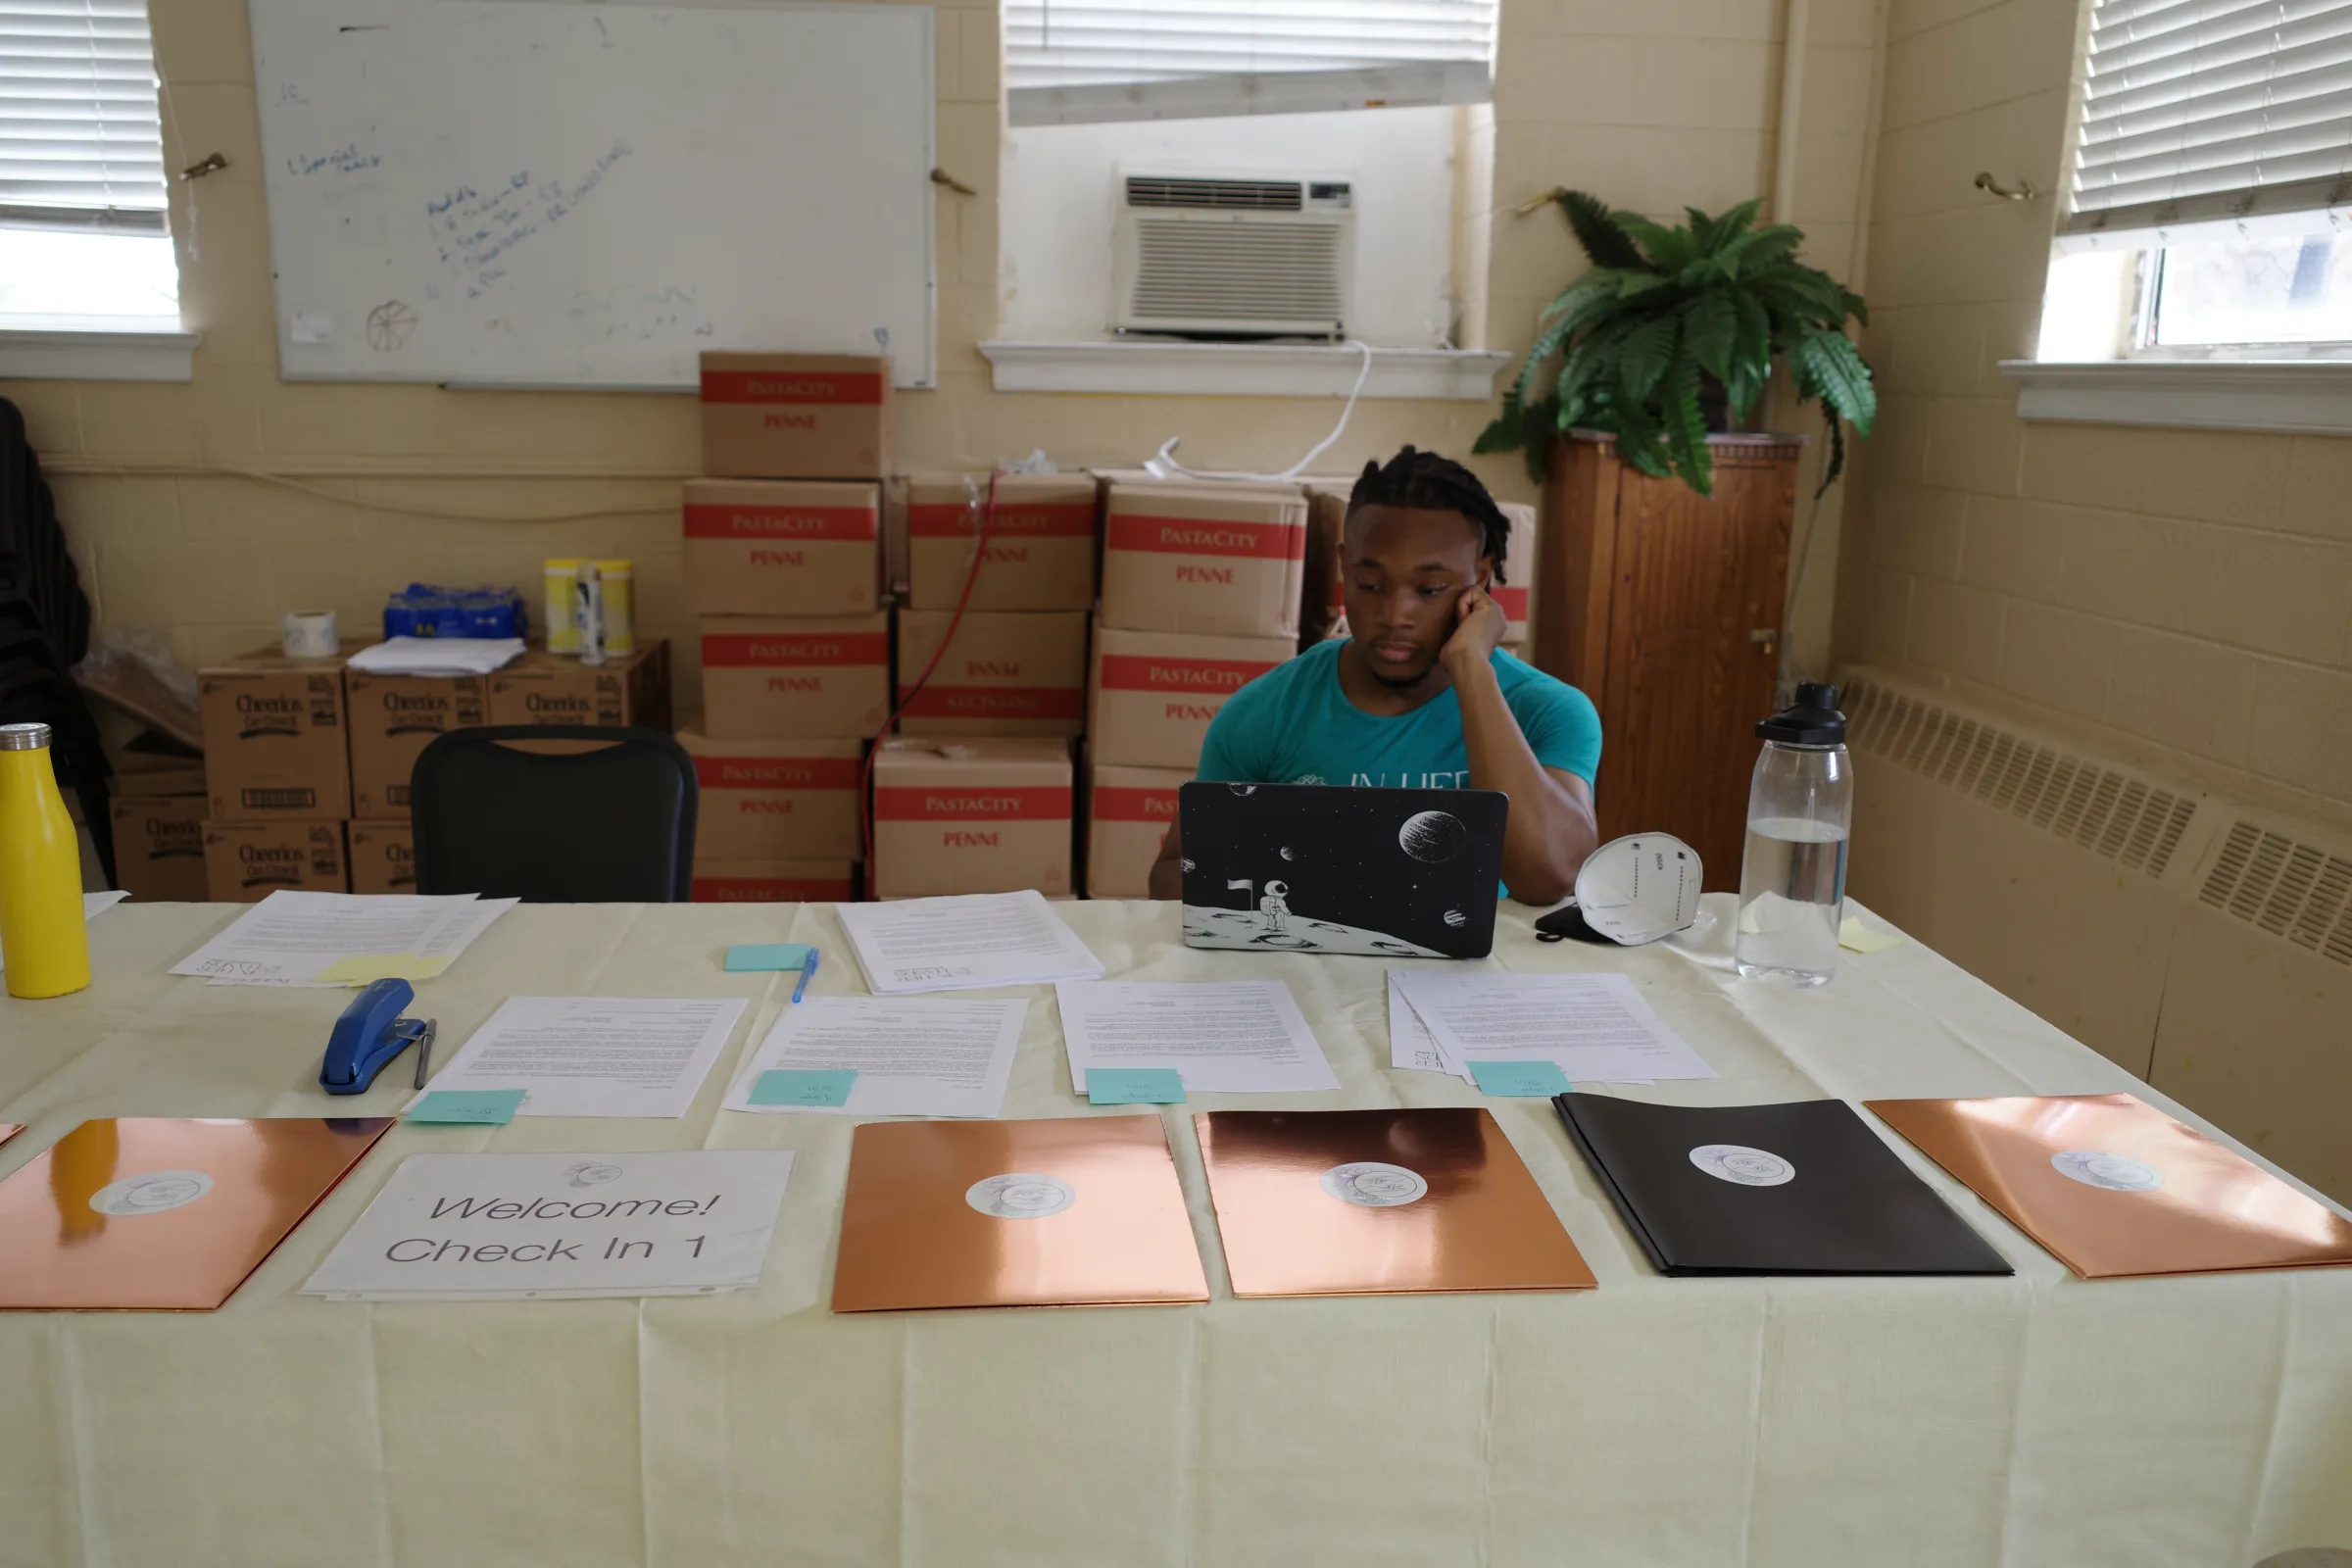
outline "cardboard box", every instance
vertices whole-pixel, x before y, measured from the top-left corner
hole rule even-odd
[[[693,756],[700,788],[696,832],[696,858],[716,860],[847,859],[860,855],[860,772],[864,744],[857,739],[746,739],[714,741],[696,724],[680,728],[676,739]]]
[[[205,902],[208,896],[204,834],[208,819],[208,802],[204,796],[118,797],[110,804],[119,887],[142,902]]]
[[[1084,725],[1088,615],[1079,612],[966,612],[929,681],[907,706],[899,725],[903,734],[1074,736]],[[902,702],[932,658],[954,617],[953,612],[903,611],[898,617],[897,691]]]
[[[845,902],[856,899],[855,861],[844,859],[708,860],[698,858],[692,870],[691,902],[778,903]],[[856,959],[845,953],[838,957],[854,966]]]
[[[704,472],[719,477],[855,479],[880,480],[890,473],[893,430],[892,367],[887,357],[705,352],[701,357]]]
[[[1035,889],[1051,896],[1073,891],[1073,769],[1066,741],[1039,738],[976,738],[967,741],[896,739],[880,742],[874,763],[874,858],[871,893],[877,899]]]
[[[405,817],[410,805],[410,777],[417,756],[434,737],[453,728],[478,726],[488,723],[488,677],[385,675],[346,669],[345,684],[349,713],[353,809],[356,816],[383,820]]]
[[[1114,630],[1099,624],[1095,627],[1088,736],[1092,759],[1105,764],[1194,770],[1209,723],[1234,691],[1296,655],[1289,637],[1222,638]]]
[[[204,829],[204,852],[209,901],[256,903],[277,890],[342,893],[349,891],[344,821],[309,821],[214,822]]]
[[[704,732],[714,740],[813,737],[869,738],[880,733],[890,714],[889,614],[879,612],[863,616],[792,618],[739,617],[707,619],[702,623],[701,650],[704,668]]]
[[[1494,596],[1509,621],[1502,644],[1515,649],[1530,646],[1538,537],[1538,512],[1534,506],[1516,503],[1497,503],[1511,525],[1503,567],[1506,581],[1494,585]]]
[[[698,615],[831,615],[870,612],[879,606],[882,565],[880,486],[869,484],[710,479],[693,479],[683,487],[683,578],[689,610]]]
[[[1096,481],[1088,474],[1007,475],[999,477],[988,558],[973,584],[968,609],[988,611],[1089,611],[1095,598],[1099,503]],[[982,523],[990,478],[989,474],[916,474],[907,481],[906,506],[909,604],[920,611],[953,610],[962,590]]]
[[[211,818],[215,820],[341,820],[351,814],[343,659],[288,660],[276,651],[265,649],[199,671],[199,700]]]
[[[1133,767],[1094,762],[1088,768],[1087,896],[1096,899],[1149,898],[1149,871],[1157,858],[1165,835],[1177,819],[1179,787],[1193,778],[1191,770]]]
[[[1106,494],[1102,597],[1102,623],[1118,629],[1226,636],[1279,636],[1296,641],[1298,631],[1307,522],[1307,503],[1299,495],[1244,489],[1227,491],[1172,486],[1113,484]]]
[[[581,724],[648,727],[666,730],[671,727],[669,651],[666,639],[658,639],[628,655],[612,657],[604,666],[585,666],[577,660],[535,648],[488,677],[488,721],[494,725],[534,724]]]
[[[356,894],[416,894],[417,890],[412,825],[407,821],[354,821],[348,827],[351,891]]]

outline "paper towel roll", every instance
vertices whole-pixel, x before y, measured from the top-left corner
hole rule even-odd
[[[282,652],[289,658],[310,659],[334,657],[339,651],[339,637],[336,613],[332,611],[319,612],[288,612],[281,619]]]

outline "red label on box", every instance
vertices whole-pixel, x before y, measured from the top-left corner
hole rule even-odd
[[[1101,685],[1105,689],[1228,694],[1278,665],[1275,662],[1172,659],[1131,655],[1104,655],[1101,662]]]
[[[896,787],[875,790],[875,819],[897,821],[1038,820],[1066,819],[1072,817],[1073,792],[1068,788],[1044,787],[990,789],[921,788]]]
[[[783,507],[725,504],[695,504],[684,507],[684,536],[691,538],[717,539],[760,538],[787,538],[831,541],[870,541],[878,536],[877,514],[871,509],[848,507]]]
[[[1006,537],[1091,537],[1095,528],[1095,507],[1090,503],[1013,505],[999,501],[990,530],[992,539]],[[911,537],[972,537],[980,531],[983,502],[967,504],[928,503],[911,505],[908,510],[908,532]]]
[[[705,370],[701,374],[701,401],[709,403],[822,405],[879,405],[884,399],[883,377],[878,372],[808,372],[770,370]]]
[[[903,710],[905,715],[939,718],[1073,720],[1083,718],[1084,689],[1080,687],[988,687],[926,685]]]
[[[880,665],[887,662],[888,635],[879,632],[835,634],[705,634],[701,640],[704,665],[713,667],[750,667],[834,665]]]
[[[1092,815],[1096,820],[1172,823],[1178,815],[1179,797],[1177,790],[1103,786],[1095,789],[1092,796]]]
[[[783,759],[696,756],[695,760],[698,783],[703,789],[772,790],[854,790],[858,787],[860,764],[856,759]]]
[[[1168,516],[1122,514],[1110,516],[1106,526],[1107,547],[1112,550],[1266,560],[1302,561],[1306,531],[1304,524],[1194,519]]]
[[[1491,596],[1505,614],[1507,620],[1520,621],[1526,620],[1529,605],[1530,591],[1527,587],[1496,585],[1491,589]]]
[[[709,877],[693,876],[690,885],[691,902],[739,902],[767,903],[845,902],[852,898],[852,883],[847,879],[803,879]]]

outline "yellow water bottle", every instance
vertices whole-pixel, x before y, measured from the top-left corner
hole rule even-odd
[[[90,983],[87,936],[82,907],[78,848],[74,830],[57,785],[50,758],[51,728],[41,723],[0,724],[0,955],[8,994],[22,999],[47,998],[80,991]]]

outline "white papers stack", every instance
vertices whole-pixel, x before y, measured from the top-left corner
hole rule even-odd
[[[790,1152],[674,1152],[643,1153],[427,1153],[409,1156],[304,1287],[303,1294],[350,1299],[450,1300],[717,1294],[759,1282],[794,1159]]]
[[[473,639],[403,636],[364,649],[349,657],[349,667],[368,673],[388,675],[483,675],[496,671],[522,655],[526,648],[522,639]]]
[[[431,1079],[430,1091],[522,1089],[527,1092],[517,1116],[678,1117],[684,1114],[748,1004],[745,999],[640,999],[514,997],[507,1000]]]
[[[519,901],[479,899],[474,896],[349,895],[276,890],[169,972],[209,978],[213,983],[304,987],[359,984],[380,972],[424,978],[445,969],[486,927]]]
[[[822,1114],[995,1117],[1000,1113],[1028,1004],[1020,999],[977,1001],[815,997],[785,1008],[723,1104],[729,1109],[760,1112],[800,1111]],[[847,1100],[839,1107],[753,1103],[751,1097],[762,1074],[773,1069],[856,1072]]]
[[[1006,986],[1099,977],[1104,968],[1037,891],[945,897],[887,903],[835,906],[871,992],[882,996]]]
[[[1176,1070],[1188,1093],[1309,1092],[1340,1087],[1285,982],[1267,979],[1209,983],[1099,982],[1063,983],[1056,988],[1074,1090],[1086,1094],[1088,1068],[1164,1068]]]
[[[128,893],[121,891],[83,892],[82,901],[85,924],[95,919],[99,913],[129,897]],[[5,953],[0,951],[0,973],[5,971]]]
[[[1432,1054],[1442,1063],[1436,1068],[1469,1077],[1467,1062],[1549,1060],[1570,1080],[1620,1082],[1716,1077],[1714,1071],[1649,1008],[1628,977],[1618,974],[1449,974],[1418,970],[1390,972],[1393,1062],[1400,1066],[1420,1066]],[[1400,996],[1426,1032],[1428,1046],[1418,1045],[1399,1030],[1396,1003]]]

